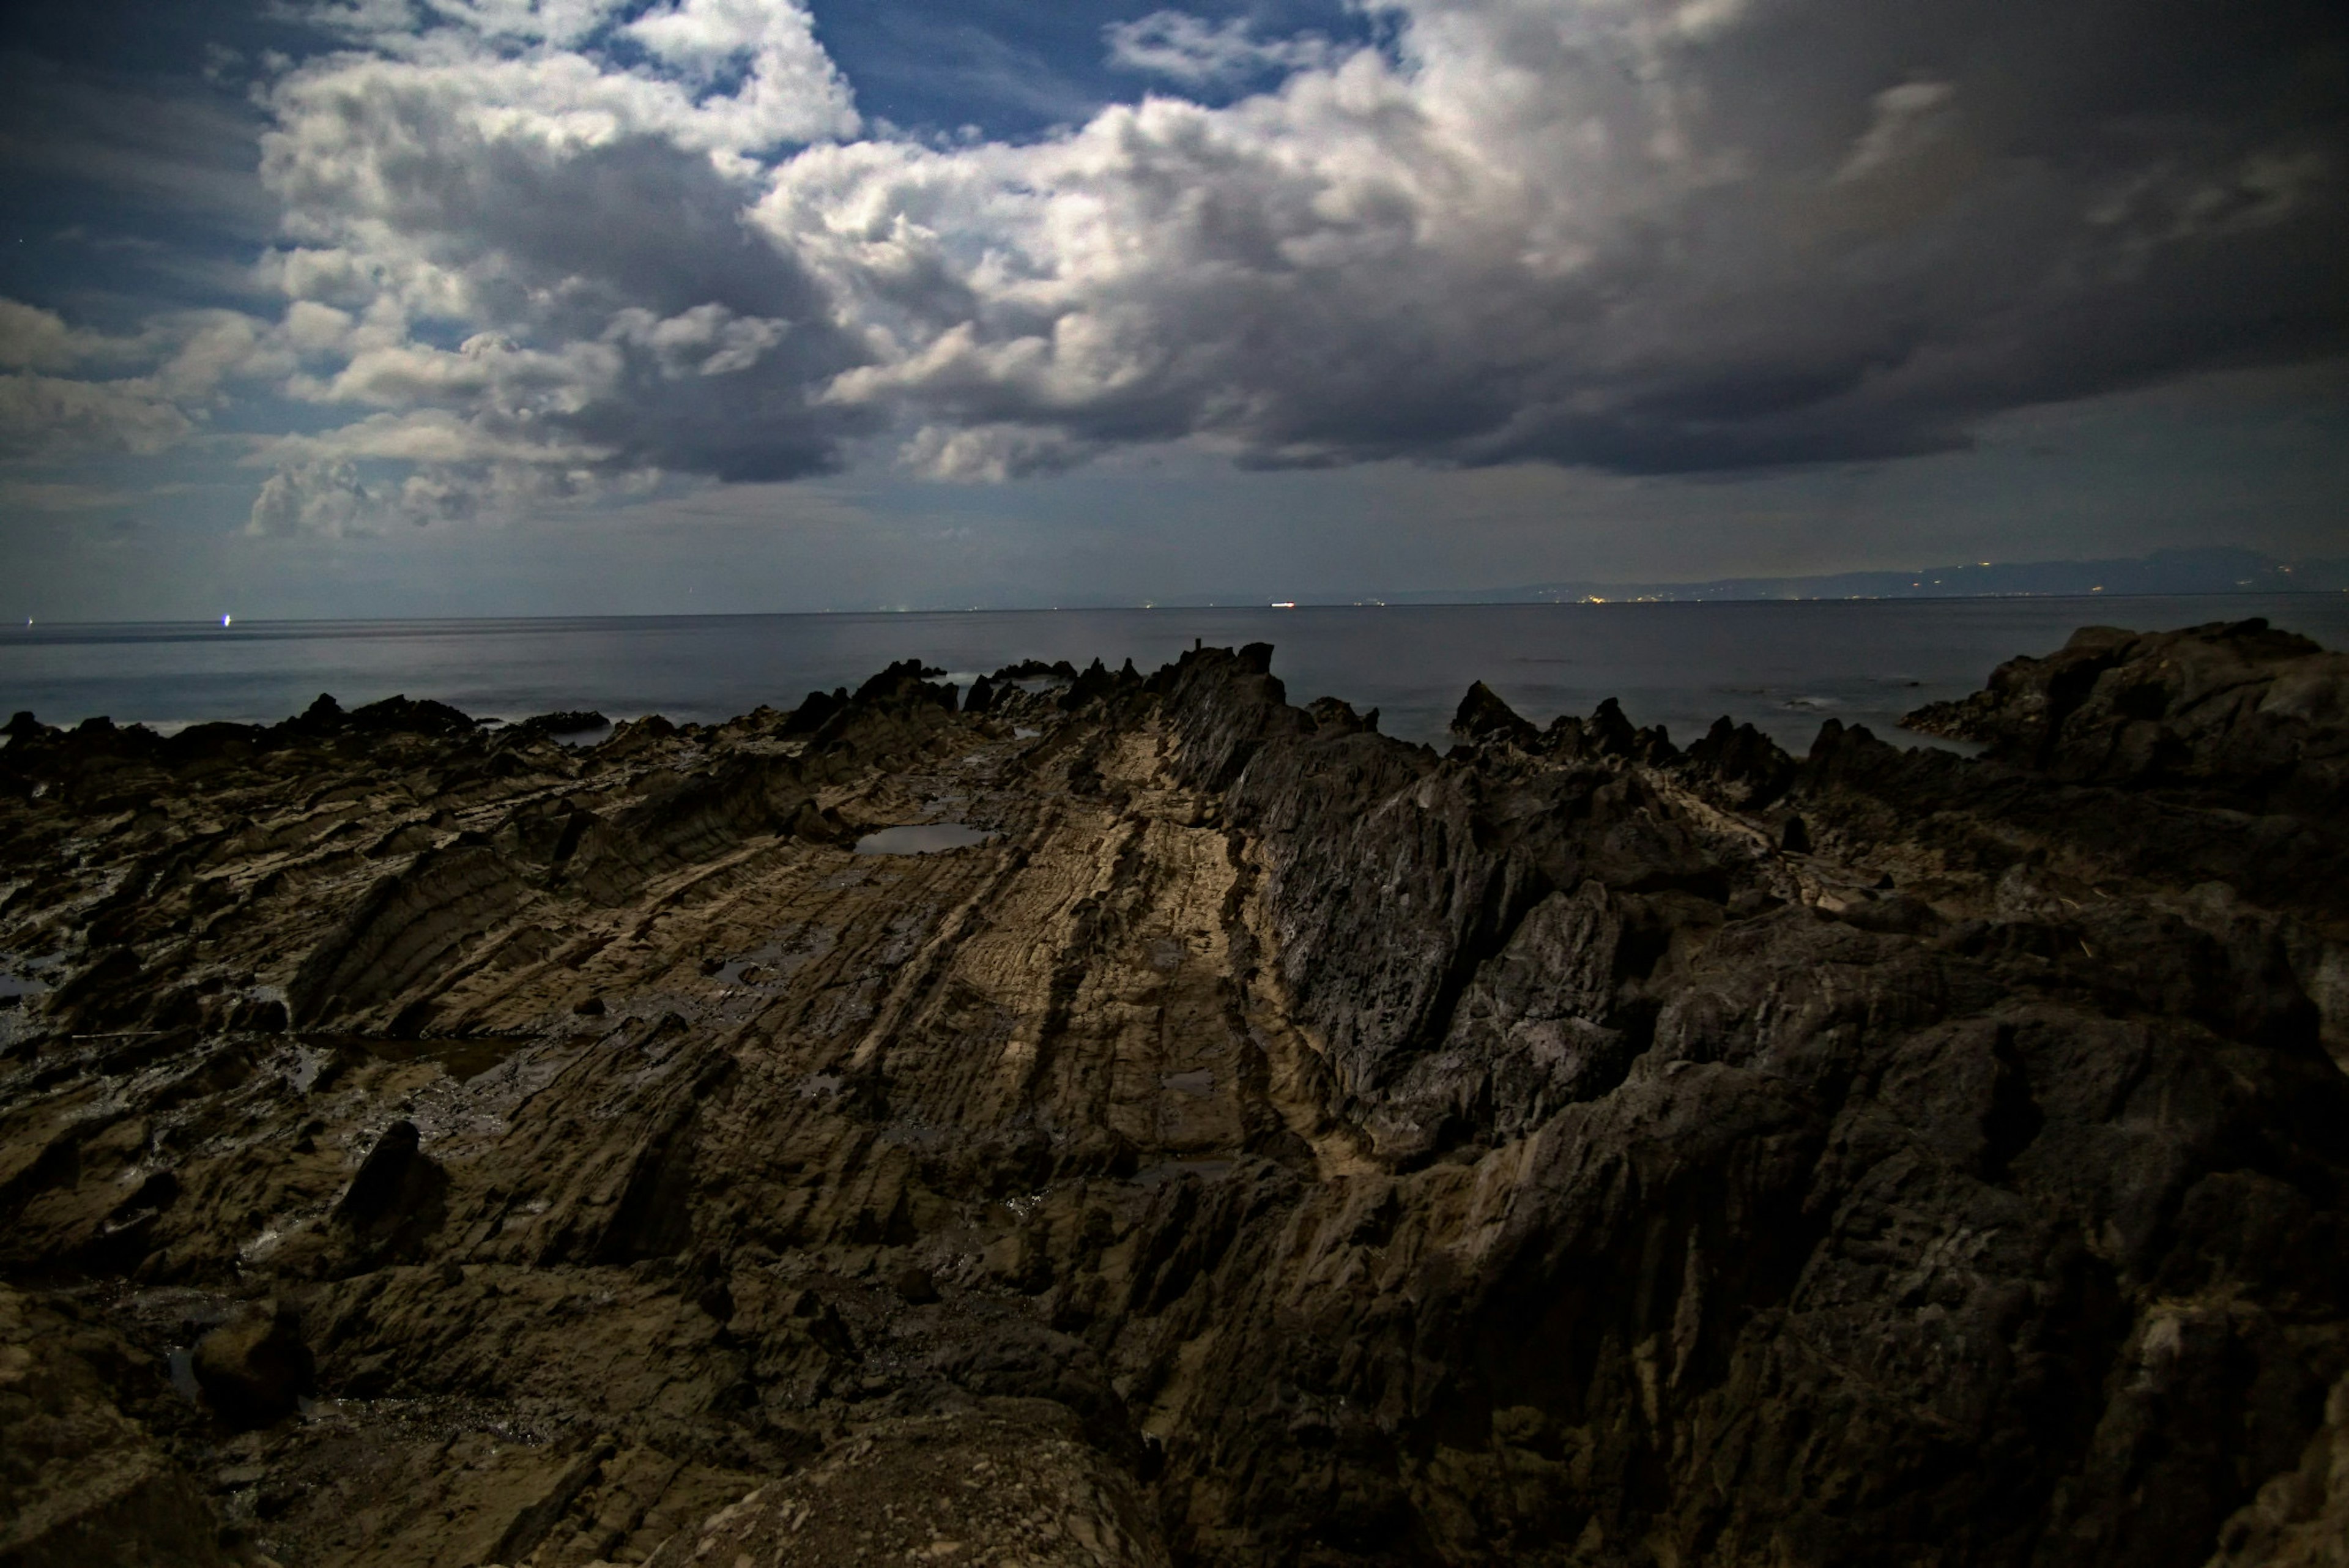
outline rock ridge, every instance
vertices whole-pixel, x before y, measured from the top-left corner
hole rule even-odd
[[[0,1397],[12,1552],[339,1564],[928,1559],[1092,1563],[2291,1563],[2334,1561],[2349,1503],[2330,1456],[2349,1440],[2349,917],[2340,655],[2249,622],[2143,635],[2096,628],[1909,722],[1982,743],[1982,757],[1905,750],[1833,722],[1801,759],[1726,719],[1684,748],[1608,704],[1538,727],[1475,686],[1441,754],[1330,699],[1291,705],[1268,646],[1195,649],[1159,671],[1015,664],[960,694],[919,660],[719,726],[639,720],[569,748],[570,720],[487,728],[435,703],[319,704],[283,725],[55,731],[20,714],[0,761]],[[875,829],[955,822],[990,836],[933,855],[857,854]]]

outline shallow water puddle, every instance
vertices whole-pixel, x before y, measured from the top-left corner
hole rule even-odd
[[[170,1350],[168,1357],[169,1381],[174,1391],[191,1404],[201,1404],[202,1392],[192,1372],[192,1351],[184,1348]]]
[[[854,846],[855,855],[918,855],[936,853],[987,843],[996,835],[958,823],[939,824],[902,826],[882,829],[861,837]]]

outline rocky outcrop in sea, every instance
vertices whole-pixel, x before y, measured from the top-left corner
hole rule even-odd
[[[279,726],[6,728],[0,787],[0,1563],[1419,1564],[2339,1563],[2349,1491],[2349,658],[2250,622],[2147,636],[2095,628],[1910,722],[1982,752],[1909,750],[1831,722],[1803,759],[1725,720],[1685,748],[1608,705],[1539,727],[1475,687],[1442,755],[1330,699],[1293,706],[1265,647],[1197,650],[1160,671],[1015,666],[967,702],[917,662],[716,727],[638,720],[566,746],[597,714],[489,728],[435,702],[319,703]]]

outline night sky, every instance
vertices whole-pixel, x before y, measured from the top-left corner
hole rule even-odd
[[[1395,0],[1154,6],[1041,0],[287,0],[222,5],[19,0],[0,26],[0,613],[67,618],[677,611],[1128,603],[1204,594],[1287,597],[2124,555],[2210,545],[2349,556],[2349,18],[2338,5],[2095,0]]]

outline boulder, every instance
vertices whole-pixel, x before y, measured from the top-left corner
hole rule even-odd
[[[311,1388],[314,1370],[311,1354],[303,1340],[297,1314],[274,1298],[243,1304],[230,1319],[207,1333],[195,1345],[191,1359],[193,1375],[211,1405],[230,1424],[239,1427],[264,1427],[295,1412],[300,1397]]]

